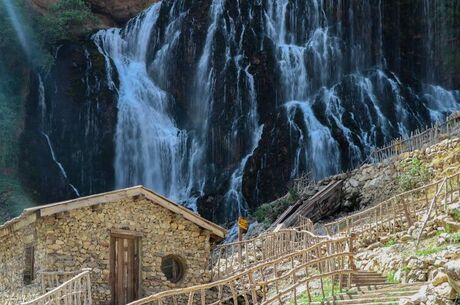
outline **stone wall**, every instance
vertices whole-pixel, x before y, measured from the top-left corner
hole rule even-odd
[[[377,164],[367,164],[349,173],[339,175],[337,176],[344,179],[343,190],[343,201],[340,210],[346,212],[381,202],[403,191],[399,187],[399,178],[401,174],[407,172],[411,166],[411,160],[415,158],[421,161],[423,165],[431,171],[431,181],[435,181],[460,171],[460,138],[449,139],[422,150],[418,150],[402,154],[396,158],[387,160]]]
[[[23,220],[11,226],[9,234],[4,236],[0,237],[0,292],[15,289],[23,288],[23,280],[25,261],[25,247],[34,243],[35,229],[31,221],[30,217],[28,217]],[[32,222],[35,218],[33,216]]]
[[[141,279],[142,295],[178,287],[183,287],[210,281],[208,262],[210,251],[210,233],[179,215],[159,206],[142,197],[135,200],[126,200],[77,209],[49,216],[38,218],[34,225],[4,236],[0,244],[0,289],[18,289],[23,285],[22,278],[24,266],[24,248],[27,243],[35,242],[35,270],[56,271],[72,271],[87,267],[94,269],[91,276],[94,304],[109,304],[111,296],[109,281],[110,271],[110,234],[112,229],[121,229],[135,231],[141,234]],[[177,255],[185,262],[184,278],[176,284],[169,282],[161,270],[162,257],[170,254]],[[24,233],[27,230],[36,230],[35,241],[32,235]]]

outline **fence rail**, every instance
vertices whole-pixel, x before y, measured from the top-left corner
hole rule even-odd
[[[230,275],[259,263],[302,249],[304,249],[312,245],[328,238],[324,236],[317,236],[308,231],[293,229],[284,229],[279,231],[260,235],[256,238],[240,241],[224,244],[217,246],[211,254],[212,278],[217,279]]]
[[[31,301],[21,303],[21,305],[52,305],[56,304],[63,305],[92,305],[91,292],[90,269],[83,269],[82,271],[60,285]],[[45,276],[52,275],[54,279],[57,275],[66,276],[70,274],[70,272],[58,273],[60,272],[47,272]]]
[[[374,162],[380,162],[386,159],[391,158],[400,154],[436,144],[444,137],[450,138],[453,135],[460,135],[460,117],[457,115],[453,115],[442,123],[438,124],[438,123],[424,130],[417,129],[411,133],[410,137],[405,139],[401,138],[395,139],[391,142],[383,147],[375,149],[371,152],[371,160]]]
[[[59,286],[86,270],[85,268],[84,270],[68,271],[40,271],[39,273],[41,290],[43,294]]]
[[[330,223],[324,224],[329,235],[357,233],[372,232],[376,233],[385,231],[396,232],[400,229],[406,229],[414,223],[420,215],[426,214],[431,209],[435,215],[441,212],[445,212],[446,206],[459,198],[460,188],[460,173],[458,173],[435,182],[404,193],[399,194],[388,199],[374,206],[358,212]]]
[[[319,242],[309,247],[257,265],[229,277],[206,284],[161,292],[133,302],[127,305],[134,305],[153,304],[157,305],[170,304],[176,305],[180,304],[219,305],[232,303],[236,305],[240,304],[251,305],[264,304],[262,305],[292,303],[297,304],[300,293],[304,292],[309,301],[315,292],[325,296],[325,280],[334,287],[342,288],[350,287],[352,275],[354,271],[353,241],[351,237],[343,237],[336,239],[331,239]]]

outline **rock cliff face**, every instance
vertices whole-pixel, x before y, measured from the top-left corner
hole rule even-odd
[[[89,2],[92,9],[95,13],[107,16],[117,24],[123,24],[143,10],[147,8],[150,5],[158,1],[159,0],[131,0],[127,1],[121,0],[90,0]]]
[[[89,0],[88,2],[93,12],[100,17],[101,23],[96,27],[107,27],[125,24],[128,20],[132,18],[150,5],[158,1],[159,0],[131,0],[127,1],[121,0]],[[46,13],[48,7],[58,1],[56,0],[30,0],[34,8],[35,8],[42,13]]]
[[[47,200],[63,199],[75,193],[72,186],[82,194],[137,184],[143,184],[175,200],[198,210],[204,216],[223,223],[285,193],[287,182],[308,170],[317,179],[354,167],[367,156],[371,148],[433,121],[460,107],[460,93],[447,90],[460,88],[456,74],[450,72],[448,62],[454,63],[455,51],[431,52],[432,48],[459,49],[458,40],[452,39],[457,34],[460,9],[457,1],[445,0],[434,3],[429,1],[357,1],[297,1],[163,0],[127,23],[125,27],[100,32],[85,42],[85,47],[100,52],[91,56],[97,59],[89,79],[79,67],[83,62],[74,60],[60,51],[56,71],[65,65],[71,79],[81,79],[79,86],[92,88],[95,78],[98,86],[90,97],[100,97],[102,105],[93,117],[82,107],[72,109],[78,120],[59,106],[79,100],[83,90],[64,90],[46,103],[53,132],[49,137],[69,178],[58,185],[57,195]],[[138,9],[152,2],[124,2],[91,0],[90,4],[95,12],[108,16],[120,25]],[[59,180],[60,171],[41,171],[24,172],[37,192],[45,194],[49,192],[40,181]],[[50,162],[49,150],[42,149],[29,165]],[[58,72],[45,81],[46,93],[53,96],[53,77],[61,77]],[[29,113],[31,122],[38,119],[40,107]],[[34,137],[29,137],[23,147],[36,147]],[[83,132],[89,121],[96,135]],[[92,158],[99,160],[95,169],[86,164]],[[65,119],[75,124],[72,128],[64,126]],[[92,156],[74,159],[76,150],[80,156]],[[70,187],[70,193],[61,189]]]
[[[32,83],[26,105],[27,119],[21,138],[21,155],[20,170],[27,188],[34,190],[35,198],[40,202],[48,202],[77,197],[83,193],[96,193],[111,189],[114,183],[113,172],[114,145],[113,140],[116,123],[116,106],[115,99],[116,93],[107,81],[104,58],[97,51],[94,45],[84,45],[69,43],[60,47],[58,51],[55,66],[46,78],[34,77]]]

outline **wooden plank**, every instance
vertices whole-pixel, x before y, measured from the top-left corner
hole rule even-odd
[[[115,305],[122,305],[127,304],[123,301],[125,300],[125,295],[126,291],[124,287],[123,288],[124,281],[123,283],[124,278],[123,274],[124,268],[124,260],[123,258],[124,254],[124,250],[123,239],[119,238],[116,238],[116,247],[117,251],[116,256],[116,274],[115,272],[116,280]]]
[[[110,250],[109,248],[110,253],[109,258],[110,270],[109,279],[109,283],[111,290],[111,299],[113,304],[115,303],[116,279],[115,273],[116,263],[116,238],[112,237],[110,239]]]
[[[134,261],[134,239],[127,239],[128,243],[128,249],[126,265],[127,265],[127,302],[130,302],[134,300],[134,291],[135,287],[134,282],[135,282],[134,267],[135,262]]]
[[[110,235],[115,237],[122,238],[133,239],[141,237],[142,237],[145,235],[141,232],[131,230],[117,229],[111,229],[110,231]]]

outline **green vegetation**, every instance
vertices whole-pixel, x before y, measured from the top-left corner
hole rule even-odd
[[[314,302],[320,302],[341,292],[342,292],[339,288],[337,283],[336,282],[333,288],[332,281],[329,279],[323,279],[324,298],[321,291],[321,289],[319,289],[311,293],[311,301]],[[308,297],[306,293],[305,292],[300,295],[298,299],[298,303],[301,305],[308,305],[309,303]]]
[[[37,29],[39,33],[44,39],[44,43],[48,46],[53,47],[60,41],[69,39],[75,39],[77,35],[86,34],[88,30],[88,24],[97,22],[97,18],[94,16],[86,2],[82,0],[60,0],[49,7],[49,12],[43,16],[39,16],[36,20],[37,24]]]
[[[386,279],[387,283],[395,284],[400,282],[400,281],[396,279],[395,274],[395,272],[393,271],[391,271],[387,274]]]
[[[409,168],[400,176],[398,181],[401,191],[408,191],[414,189],[423,185],[427,183],[431,178],[432,174],[428,168],[424,165],[422,161],[414,157],[410,162]],[[402,162],[400,167],[404,168],[404,164]]]
[[[452,243],[460,243],[460,232],[456,232],[456,233],[451,234],[448,239],[449,242]]]
[[[384,246],[387,247],[389,247],[396,244],[396,240],[395,239],[391,239],[387,241]]]
[[[455,221],[460,222],[460,210],[456,208],[451,210],[450,209],[449,214]]]
[[[416,251],[416,255],[419,256],[427,256],[432,254],[437,253],[443,250],[444,248],[445,247],[429,246],[427,248],[421,249]]]
[[[31,13],[31,11],[25,7],[26,0],[12,0],[21,18],[20,23],[27,37],[27,42],[31,56],[31,65],[47,72],[53,64],[53,55],[58,44],[62,41],[76,39],[78,36],[87,34],[90,28],[87,26],[97,22],[96,18],[92,13],[87,3],[82,0],[60,0],[49,7],[48,11],[44,14]],[[0,27],[1,31],[0,40],[0,62],[8,62],[17,60],[19,57],[26,65],[24,52],[17,39],[16,33],[11,24],[10,18],[7,13],[3,8],[0,11]]]
[[[275,221],[288,207],[296,202],[300,197],[295,191],[291,189],[286,196],[275,201],[268,203],[263,204],[257,208],[253,214],[254,218],[260,223],[265,223],[263,224],[269,225]]]

